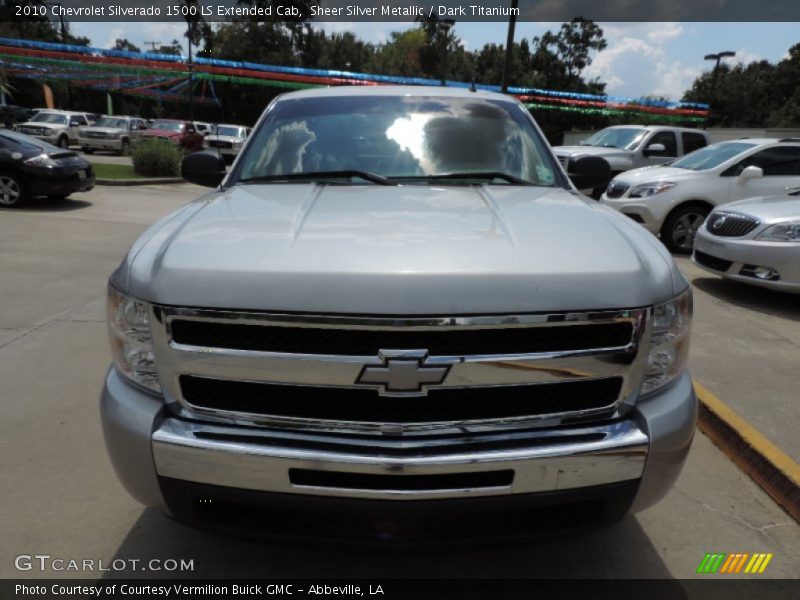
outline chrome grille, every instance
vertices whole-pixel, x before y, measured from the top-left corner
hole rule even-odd
[[[394,318],[292,315],[234,312],[152,306],[151,313],[156,358],[163,390],[170,409],[183,416],[252,425],[380,434],[414,432],[461,432],[555,425],[566,419],[606,418],[626,412],[640,387],[647,354],[648,309],[635,309],[610,312],[427,318]],[[435,371],[445,374],[415,389],[390,386],[363,376],[366,371],[387,372],[387,359],[407,364],[413,358],[417,373]]]
[[[761,223],[758,219],[744,214],[726,211],[715,211],[708,217],[706,226],[708,231],[713,235],[724,237],[742,237],[753,231]]]
[[[630,184],[624,182],[618,181],[611,181],[608,186],[606,192],[607,197],[612,199],[621,197],[627,192],[630,187]]]

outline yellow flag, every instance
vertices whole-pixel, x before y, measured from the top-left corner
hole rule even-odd
[[[47,85],[43,83],[43,90],[45,101],[46,106],[49,110],[55,108],[54,103],[54,99],[52,89]]]

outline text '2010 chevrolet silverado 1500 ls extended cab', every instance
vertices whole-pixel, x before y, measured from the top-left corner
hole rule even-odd
[[[268,107],[230,171],[216,154],[199,152],[184,159],[184,177],[216,189],[156,223],[139,238],[109,281],[108,318],[113,357],[100,402],[108,451],[121,482],[135,498],[196,526],[274,535],[414,541],[531,535],[541,531],[570,530],[611,521],[655,503],[670,489],[687,456],[696,422],[696,401],[686,368],[692,300],[687,281],[657,239],[627,218],[580,195],[567,178],[528,111],[517,100],[498,94],[439,88],[385,87],[320,89],[282,95]],[[606,162],[591,156],[572,165],[586,187],[609,173]]]

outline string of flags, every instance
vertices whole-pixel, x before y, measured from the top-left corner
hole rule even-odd
[[[151,52],[136,52],[0,37],[0,67],[15,77],[51,80],[68,80],[71,85],[103,91],[170,101],[185,101],[190,93],[195,103],[220,104],[213,83],[220,82],[290,89],[347,85],[415,85],[442,86],[441,80],[413,77],[402,77],[347,71],[292,67],[201,57],[195,58],[190,64],[185,57]],[[510,87],[508,93],[517,97],[531,110],[610,115],[635,114],[638,118],[655,122],[704,122],[709,113],[709,105],[647,98],[635,98],[531,88]],[[447,80],[445,86],[500,92],[499,86]]]

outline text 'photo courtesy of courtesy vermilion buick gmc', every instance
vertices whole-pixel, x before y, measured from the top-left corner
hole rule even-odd
[[[265,111],[228,172],[224,157],[211,150],[184,158],[184,178],[215,189],[153,225],[135,243],[108,283],[108,322],[113,358],[100,401],[107,447],[120,480],[134,497],[194,526],[265,535],[406,542],[511,537],[576,530],[613,521],[655,503],[669,491],[689,451],[698,411],[687,366],[692,308],[690,286],[660,241],[626,217],[577,193],[609,180],[608,162],[591,156],[573,161],[570,182],[527,109],[515,99],[499,94],[446,88],[374,87],[308,90],[279,96]]]

